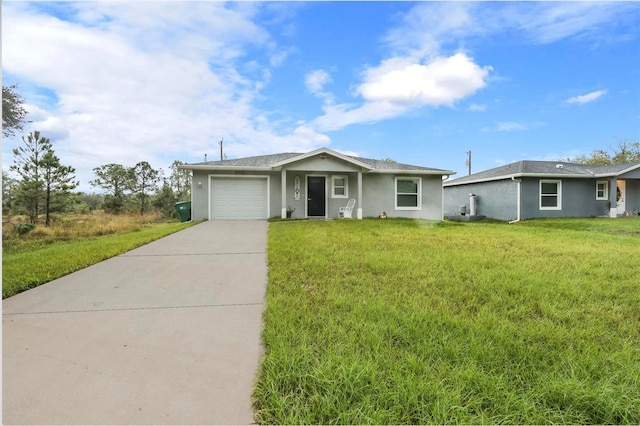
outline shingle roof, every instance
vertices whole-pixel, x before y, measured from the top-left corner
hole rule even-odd
[[[640,167],[640,163],[630,163],[615,165],[596,166],[557,161],[553,162],[549,161],[526,161],[526,160],[509,164],[445,182],[444,185],[449,186],[462,184],[504,179],[508,179],[512,177],[527,176],[541,176],[560,177],[565,176],[590,178],[591,177],[599,177],[614,176],[619,174],[624,171],[634,167]]]
[[[198,168],[204,166],[232,168],[237,167],[245,167],[268,168],[280,163],[305,155],[304,153],[280,153],[278,154],[265,155],[223,160],[225,161],[211,161],[187,164],[181,168],[188,168],[188,166],[198,166]],[[447,170],[404,164],[391,161],[370,159],[354,156],[345,155],[343,156],[370,166],[374,171],[407,171],[440,172],[447,175],[454,173]]]
[[[275,164],[300,155],[297,153],[281,153],[279,154],[265,155],[248,157],[232,159],[228,159],[223,161],[209,161],[189,164],[189,165],[208,166],[240,167],[269,167]]]

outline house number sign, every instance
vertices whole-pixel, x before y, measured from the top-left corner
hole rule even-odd
[[[300,176],[295,176],[294,181],[294,196],[295,200],[300,200],[301,195],[300,190]]]

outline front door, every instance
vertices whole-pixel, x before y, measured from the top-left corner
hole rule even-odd
[[[626,198],[626,181],[617,180],[617,191],[616,195],[617,201],[617,214],[620,215],[624,214],[626,208],[626,204],[625,200]]]
[[[326,178],[323,176],[307,176],[307,217],[326,217]]]

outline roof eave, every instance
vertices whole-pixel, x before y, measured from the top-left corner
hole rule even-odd
[[[405,169],[372,169],[367,173],[380,174],[402,174],[425,175],[429,175],[448,176],[456,174],[456,172],[447,170],[423,170],[415,169],[417,170]]]
[[[551,178],[555,179],[568,178],[580,178],[585,179],[598,177],[596,175],[574,174],[559,174],[537,173],[515,173],[512,174],[497,176],[489,178],[483,178],[459,182],[453,181],[446,182],[444,186],[453,186],[469,184],[480,183],[492,181],[505,180],[516,178],[534,177],[535,178]]]

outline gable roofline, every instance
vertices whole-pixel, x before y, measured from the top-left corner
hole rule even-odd
[[[336,151],[326,148],[322,148],[306,153],[281,161],[274,163],[272,166],[273,169],[278,169],[285,165],[306,159],[318,155],[325,154],[330,155],[337,158],[367,170],[373,170],[373,167],[367,164],[352,157],[347,156],[340,153]]]
[[[620,175],[625,174],[631,171],[633,171],[637,169],[640,169],[640,162],[636,163],[631,163],[630,162],[629,167],[618,172],[616,175]]]
[[[526,177],[551,178],[557,179],[568,178],[590,179],[612,177],[618,176],[640,168],[640,162],[636,163],[630,163],[619,165],[597,166],[588,165],[558,161],[559,162],[541,161],[530,161],[524,160],[473,174],[450,181],[445,182],[444,186],[455,186],[502,180],[512,179]],[[530,169],[538,169],[535,171],[527,171]],[[568,166],[566,170],[564,166]]]

